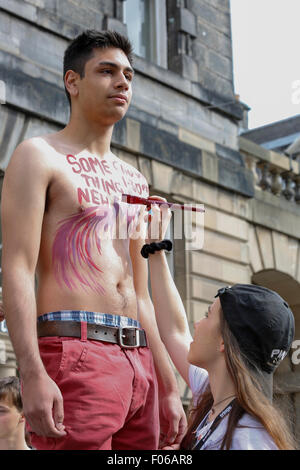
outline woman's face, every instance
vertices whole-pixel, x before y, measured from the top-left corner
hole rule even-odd
[[[220,322],[220,312],[221,306],[219,298],[218,296],[215,301],[210,305],[204,318],[203,318],[195,324],[195,328],[193,342],[191,343],[188,355],[188,361],[192,364],[205,369],[210,369],[213,364],[223,356],[222,354],[224,350],[224,343],[221,335]]]

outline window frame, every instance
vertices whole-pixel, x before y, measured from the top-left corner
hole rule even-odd
[[[146,57],[135,54],[139,57],[142,57],[143,59],[151,62],[160,67],[167,69],[168,65],[167,48],[168,50],[167,41],[167,9],[166,0],[150,0],[150,32],[151,40],[150,53],[150,57]],[[123,0],[123,20],[125,24],[126,18],[126,10],[127,0]]]

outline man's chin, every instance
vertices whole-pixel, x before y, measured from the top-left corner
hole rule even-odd
[[[117,108],[114,112],[110,114],[107,120],[109,121],[110,125],[113,125],[123,119],[126,114],[128,108],[124,109],[120,108]]]

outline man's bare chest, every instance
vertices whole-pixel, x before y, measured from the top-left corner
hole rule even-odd
[[[53,175],[47,196],[42,237],[43,252],[47,259],[52,260],[51,265],[58,282],[71,288],[80,283],[102,293],[103,287],[98,278],[104,273],[102,265],[113,264],[113,260],[121,254],[125,260],[127,255],[123,248],[128,246],[127,240],[135,233],[138,220],[138,207],[122,202],[122,194],[126,193],[144,197],[148,197],[148,185],[143,175],[134,168],[117,158],[101,159],[88,155],[79,155],[68,154],[58,159],[53,167]]]

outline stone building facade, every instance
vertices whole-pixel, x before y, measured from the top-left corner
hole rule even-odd
[[[0,0],[0,76],[2,93],[0,111],[0,163],[2,178],[15,146],[22,140],[61,129],[68,121],[68,106],[62,79],[62,58],[69,41],[84,29],[114,29],[131,36],[135,27],[139,28],[138,43],[140,54],[135,56],[134,65],[136,71],[133,100],[127,116],[115,126],[112,150],[120,157],[139,169],[148,180],[151,194],[159,194],[171,201],[185,203],[194,202],[205,205],[204,230],[204,244],[201,250],[186,250],[186,239],[174,239],[175,248],[169,262],[183,300],[191,327],[203,315],[219,287],[236,283],[253,283],[272,288],[285,297],[294,310],[296,321],[296,335],[291,352],[276,372],[274,382],[281,389],[276,394],[282,406],[286,406],[295,418],[295,431],[300,442],[300,287],[300,249],[299,164],[276,152],[268,150],[240,135],[248,108],[236,99],[233,84],[230,8],[229,0],[88,0]],[[14,355],[3,323],[0,332],[0,375],[8,375],[15,370]],[[178,377],[184,404],[188,403],[191,394]],[[144,13],[133,18],[133,11]],[[129,31],[125,20],[132,25]],[[130,2],[138,6],[134,11]]]

